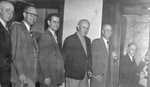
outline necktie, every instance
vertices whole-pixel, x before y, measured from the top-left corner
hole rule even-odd
[[[57,43],[57,37],[55,32],[54,34],[54,38]]]
[[[135,60],[132,56],[132,62],[134,62],[135,64]]]
[[[5,28],[8,32],[9,34],[9,31],[8,26],[5,26]]]
[[[109,48],[109,41],[107,41],[107,44]]]
[[[33,37],[33,33],[31,27],[30,29],[30,33],[31,37]]]
[[[109,41],[107,41],[107,48],[109,54]]]

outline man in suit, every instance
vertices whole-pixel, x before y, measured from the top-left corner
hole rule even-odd
[[[11,64],[11,38],[9,32],[10,32],[8,28],[7,27],[6,23],[12,19],[14,10],[14,7],[12,3],[5,1],[1,1],[0,4],[0,83],[2,87],[10,87],[10,72],[11,66],[10,68]]]
[[[64,64],[63,60],[59,47],[57,39],[56,32],[59,28],[60,24],[60,19],[58,14],[54,13],[50,14],[49,14],[47,18],[48,28],[42,35],[39,40],[38,42],[39,50],[39,58],[41,69],[41,74],[42,74],[40,79],[41,87],[58,87],[63,84],[64,78]]]
[[[109,24],[105,24],[103,27],[102,32],[102,37],[97,39],[93,40],[92,45],[92,58],[93,64],[92,69],[93,77],[95,78],[91,78],[91,87],[111,87],[111,64],[115,62],[117,59],[117,55],[115,51],[114,50],[116,49],[114,49],[112,44],[110,40],[111,39],[109,39],[112,34],[113,29]]]
[[[63,49],[63,55],[65,66],[66,85],[66,87],[89,87],[88,80],[88,74],[86,74],[91,72],[92,59],[91,58],[91,42],[89,38],[87,37],[86,36],[89,30],[90,25],[89,21],[85,19],[81,19],[78,23],[77,27],[75,28],[77,29],[76,33],[67,37],[64,42]]]
[[[120,87],[143,87],[138,84],[140,79],[139,73],[138,71],[138,67],[135,61],[135,56],[137,49],[137,48],[136,44],[132,43],[131,42],[128,46],[127,50],[127,54],[120,58],[120,62],[119,75],[119,83]]]
[[[12,29],[12,33],[11,37],[12,41],[12,61],[11,82],[13,83],[12,86],[16,87],[20,87],[20,85],[25,83],[29,81],[26,80],[30,79],[35,85],[37,74],[37,58],[38,46],[36,41],[32,33],[32,26],[36,21],[38,15],[37,14],[36,8],[32,6],[26,6],[23,13],[24,19],[21,23],[19,23],[13,24]]]

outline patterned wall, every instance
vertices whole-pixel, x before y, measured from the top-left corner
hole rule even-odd
[[[148,50],[149,42],[149,36],[150,22],[149,24],[150,20],[150,16],[148,15],[124,15],[127,19],[127,31],[125,44],[125,48],[127,47],[128,44],[132,42],[137,44],[138,49],[137,50],[136,59],[138,65],[139,63],[144,57]],[[144,85],[146,87],[147,83],[146,84],[147,80],[147,79],[142,78],[140,81],[140,84]],[[126,48],[125,50],[124,53],[126,53]]]

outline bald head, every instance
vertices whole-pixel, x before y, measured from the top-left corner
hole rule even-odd
[[[109,40],[109,39],[112,34],[112,28],[110,24],[106,24],[103,26],[102,33],[104,38],[108,40]]]
[[[34,24],[35,23],[38,16],[37,13],[36,8],[32,6],[29,6],[25,7],[23,15],[24,16],[24,20],[29,26]]]
[[[1,1],[0,4],[0,18],[5,22],[7,22],[11,20],[13,16],[14,11],[14,7],[13,4],[7,1]]]
[[[78,23],[78,25],[81,25],[86,22],[86,24],[87,22],[90,27],[90,22],[86,19],[81,19]]]
[[[135,56],[137,49],[137,47],[135,43],[131,43],[128,45],[128,49],[127,50],[129,55],[133,57]]]
[[[89,30],[90,24],[90,22],[89,21],[85,19],[81,19],[78,23],[77,30],[78,33],[83,36],[86,36]]]

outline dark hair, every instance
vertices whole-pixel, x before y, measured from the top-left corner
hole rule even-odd
[[[45,20],[45,31],[48,27],[48,22],[47,24],[48,20],[51,21],[52,20],[52,16],[53,18],[54,16],[60,18],[58,13],[52,13],[48,15]]]
[[[48,20],[51,21],[52,20],[52,16],[53,18],[54,16],[60,18],[58,13],[52,13],[48,15],[46,19],[47,22]]]

